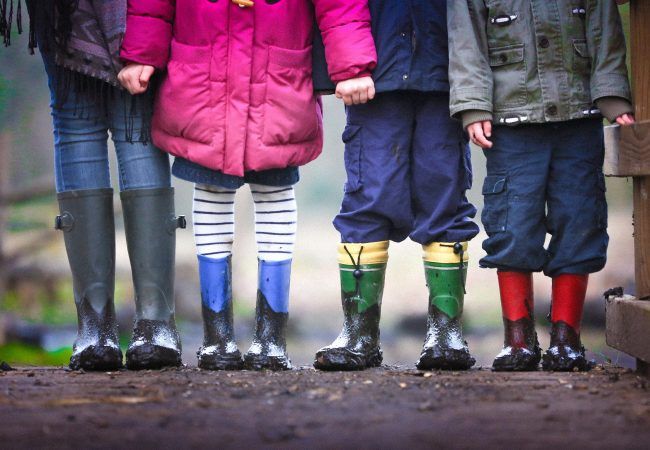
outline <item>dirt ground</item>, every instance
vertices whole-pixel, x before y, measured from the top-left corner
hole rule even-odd
[[[73,372],[55,368],[26,368],[0,373],[0,448],[9,448],[233,448],[579,448],[648,448],[650,432],[650,381],[624,369],[600,366],[590,373],[553,374],[549,373],[501,374],[479,369],[464,373],[428,373],[397,367],[385,367],[360,373],[321,373],[305,368],[285,373],[207,372],[189,368],[156,372],[117,372],[104,374]]]

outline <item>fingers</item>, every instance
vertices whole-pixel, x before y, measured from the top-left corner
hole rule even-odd
[[[631,125],[635,123],[635,120],[633,115],[629,114],[623,114],[616,119],[616,123],[620,125]]]
[[[368,99],[368,89],[362,89],[360,93],[359,94],[359,102],[360,104],[367,103]]]
[[[469,134],[471,140],[474,144],[479,146],[484,149],[488,149],[492,147],[492,142],[487,139],[485,135],[484,126],[490,129],[490,135],[491,133],[491,122],[489,127],[485,126],[485,122],[477,122],[468,126],[467,130]]]
[[[140,74],[139,79],[140,87],[141,87],[145,90],[147,89],[149,82],[149,81],[155,70],[153,66],[144,65],[142,71]]]
[[[118,79],[123,87],[131,94],[135,95],[143,93],[147,90],[149,81],[155,69],[151,66],[147,66],[139,64],[131,64],[122,69],[118,75]]]
[[[488,138],[492,136],[492,123],[489,121],[484,121],[483,124],[483,129],[486,137]]]
[[[373,81],[370,77],[362,77],[364,78],[352,79],[340,82],[337,85],[335,93],[336,97],[343,100],[346,105],[354,105],[363,104],[374,98],[376,94]]]

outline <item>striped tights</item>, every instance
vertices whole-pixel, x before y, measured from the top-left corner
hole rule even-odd
[[[297,208],[293,186],[280,187],[249,184],[255,207],[255,231],[259,259],[265,261],[282,261],[292,258],[297,226]],[[208,185],[196,184],[194,192],[193,213],[194,235],[198,253],[209,258],[219,259],[229,256],[232,252],[235,225],[234,212],[235,190]]]

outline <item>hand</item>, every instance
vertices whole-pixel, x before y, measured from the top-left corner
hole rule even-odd
[[[616,118],[616,123],[620,125],[630,125],[636,123],[634,116],[634,115],[625,113]]]
[[[346,105],[353,105],[366,103],[375,97],[375,91],[374,82],[370,76],[350,79],[337,83],[335,94],[337,98],[342,99]]]
[[[144,93],[148,89],[149,81],[155,70],[154,66],[139,64],[129,64],[120,71],[118,75],[118,79],[124,88],[127,89],[130,94],[135,95]]]
[[[480,122],[475,122],[467,126],[467,131],[472,142],[477,145],[484,149],[492,148],[493,144],[488,138],[492,137],[491,136],[492,130],[492,125],[491,121],[478,121]]]

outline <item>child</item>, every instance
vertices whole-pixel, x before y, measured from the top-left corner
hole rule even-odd
[[[157,145],[176,156],[172,173],[195,184],[193,220],[198,253],[205,335],[204,344],[198,353],[199,367],[207,369],[260,369],[283,370],[291,367],[286,351],[285,332],[288,315],[289,279],[296,228],[297,212],[293,186],[298,180],[298,166],[308,163],[320,154],[323,140],[320,100],[313,93],[311,74],[311,50],[314,11],[323,34],[330,74],[338,82],[337,93],[348,103],[365,101],[374,94],[369,74],[376,61],[366,0],[259,0],[254,3],[247,0],[141,0],[129,2],[126,34],[121,55],[130,64],[120,75],[123,85],[133,93],[145,92],[154,69],[166,70],[156,101],[152,134]],[[254,202],[259,265],[256,330],[252,345],[242,360],[233,337],[231,285],[231,253],[234,229],[234,198],[236,190],[247,182],[250,186]]]
[[[451,97],[451,114],[462,119],[473,142],[482,147],[487,158],[487,175],[483,188],[485,203],[482,220],[489,238],[482,244],[487,254],[480,262],[481,266],[497,269],[505,329],[505,347],[493,362],[493,369],[499,371],[536,370],[541,354],[534,327],[532,272],[542,271],[553,280],[550,347],[543,357],[543,370],[569,371],[590,369],[580,341],[580,324],[589,274],[601,270],[605,264],[608,239],[605,183],[602,171],[604,152],[601,113],[610,120],[624,125],[633,121],[625,59],[625,43],[619,14],[615,2],[598,0],[533,2],[468,0],[449,2]],[[548,248],[544,248],[546,232],[552,236]]]
[[[60,213],[56,220],[56,228],[62,231],[72,275],[74,296],[78,319],[78,332],[70,362],[70,369],[115,371],[123,366],[114,306],[115,274],[115,232],[112,185],[110,180],[107,142],[109,130],[115,147],[119,168],[119,180],[128,252],[130,257],[135,294],[136,314],[132,338],[126,354],[126,364],[129,369],[153,369],[181,365],[181,348],[174,317],[174,287],[175,229],[184,222],[174,217],[174,191],[171,185],[168,156],[150,143],[148,125],[151,120],[152,96],[131,96],[120,88],[117,76],[120,69],[119,50],[125,27],[126,0],[106,0],[99,9],[89,0],[72,2],[33,0],[28,2],[30,19],[30,48],[38,47],[44,62],[51,94],[54,131],[55,181]],[[9,44],[13,5],[10,1],[8,17],[0,17],[0,33]]]
[[[333,223],[341,235],[339,260],[344,321],[343,330],[336,340],[316,354],[314,367],[324,370],[359,370],[380,365],[382,361],[379,338],[380,309],[390,240],[399,242],[409,237],[423,246],[425,277],[429,289],[427,335],[417,367],[423,369],[468,370],[474,363],[462,334],[461,322],[468,257],[467,244],[479,231],[472,219],[476,211],[464,196],[471,183],[471,165],[468,145],[459,121],[449,118],[448,50],[445,0],[370,0],[372,28],[378,52],[378,64],[373,74],[378,94],[369,104],[347,107],[347,126],[343,135],[347,178],[341,210]]]

